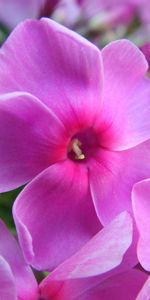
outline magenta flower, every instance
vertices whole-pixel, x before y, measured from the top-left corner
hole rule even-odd
[[[13,28],[20,22],[27,18],[38,18],[42,16],[49,16],[52,12],[54,8],[58,1],[59,0],[0,0],[0,22],[5,24],[5,26],[7,26],[12,29]]]
[[[37,283],[30,269],[25,262],[18,245],[1,220],[0,223],[0,299],[7,300],[51,300],[65,300],[67,299],[72,300],[77,297],[82,300],[86,299],[99,299],[108,300],[113,295],[116,299],[134,300],[146,280],[149,276],[141,271],[131,268],[133,264],[132,247],[132,220],[128,213],[124,212],[118,216],[108,225],[88,242],[82,249],[52,272],[49,276],[42,281],[38,287]]]
[[[149,234],[150,228],[150,220],[149,216],[150,212],[150,200],[149,202],[150,196],[150,179],[149,179],[142,181],[134,185],[132,196],[133,200],[133,207],[134,215],[137,226],[139,233],[139,240],[137,250],[138,259],[145,270],[150,271],[150,238]]]
[[[102,224],[106,224],[122,211],[126,210],[132,212],[131,197],[132,184],[150,176],[150,166],[148,162],[150,158],[150,144],[148,140],[150,136],[150,87],[149,80],[146,76],[147,63],[143,54],[130,42],[126,40],[113,42],[100,52],[98,48],[75,33],[48,19],[43,19],[39,21],[28,21],[17,27],[0,51],[0,192],[8,191],[31,181],[20,194],[15,204],[13,212],[21,244],[27,261],[37,268],[52,268],[77,251],[94,235],[101,229],[100,220]]]

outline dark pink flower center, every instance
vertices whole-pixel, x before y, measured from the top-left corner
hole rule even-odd
[[[91,128],[90,128],[80,132],[79,132],[72,137],[68,146],[68,157],[72,160],[80,162],[82,162],[94,156],[99,147],[98,138],[97,140],[97,135],[93,129]]]

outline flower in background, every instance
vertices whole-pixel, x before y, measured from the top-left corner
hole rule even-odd
[[[20,22],[27,18],[38,18],[42,16],[49,16],[52,12],[54,8],[58,1],[59,0],[0,0],[0,22],[9,28],[12,29]]]
[[[58,4],[55,9],[55,10],[52,15],[52,19],[66,26],[71,28],[76,29],[78,22],[83,22],[83,17],[81,7],[78,1],[76,0],[60,0],[58,3]]]
[[[87,0],[79,0],[80,6],[81,6],[84,17],[86,20],[91,19],[90,24],[91,22],[92,29],[96,28],[95,29],[97,30],[102,28],[102,29],[106,27],[107,28],[116,26],[120,24],[125,23],[126,25],[127,26],[133,16],[135,9],[135,4],[132,3],[132,0],[124,0],[120,1],[120,0],[116,1],[112,0],[93,0],[92,2]]]
[[[134,11],[135,7],[131,0],[117,1],[109,0],[103,1],[105,0],[95,0],[91,1],[87,0],[60,0],[53,15],[54,19],[62,23],[67,26],[72,27],[78,24],[78,22],[82,24],[82,23],[86,23],[87,29],[98,30],[106,28],[115,26],[119,24],[125,23],[126,25],[130,21],[133,16]]]
[[[149,79],[145,77],[148,67],[144,55],[130,42],[126,40],[117,41],[108,45],[100,52],[98,48],[75,33],[48,19],[43,19],[39,21],[28,21],[18,26],[0,50],[0,191],[4,192],[18,187],[31,181],[20,194],[15,203],[13,212],[21,244],[26,258],[34,266],[40,268],[52,268],[77,251],[101,229],[100,221],[104,225],[110,222],[116,215],[125,210],[132,212],[131,197],[131,192],[133,184],[150,176],[150,166],[148,162],[150,158],[150,117],[150,88]]]
[[[148,274],[131,267],[134,265],[131,247],[133,230],[132,225],[132,220],[130,216],[126,211],[119,215],[108,225],[88,242],[82,249],[69,259],[62,264],[49,275],[40,283],[39,287],[29,267],[24,260],[21,251],[14,238],[7,229],[4,224],[0,220],[0,299],[7,300],[51,300],[65,300],[67,299],[72,300],[76,298],[83,300],[94,299],[92,298],[107,300],[113,295],[116,299],[134,300],[144,283],[148,279]]]
[[[150,1],[148,0],[134,0],[137,1],[137,6],[138,14],[140,18],[142,23],[146,25],[148,25],[149,24],[150,26],[150,13],[149,15],[150,7]]]

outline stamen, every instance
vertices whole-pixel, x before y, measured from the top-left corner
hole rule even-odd
[[[68,151],[70,152],[72,151],[76,154],[75,159],[77,160],[81,160],[85,159],[85,155],[83,154],[81,148],[80,150],[80,146],[83,144],[77,139],[73,139],[69,147]]]

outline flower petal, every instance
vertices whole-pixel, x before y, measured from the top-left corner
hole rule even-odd
[[[146,270],[150,271],[150,234],[149,236],[150,228],[150,216],[149,218],[150,210],[150,178],[149,180],[145,180],[138,183],[134,185],[132,196],[133,203],[133,207],[134,215],[138,230],[140,235],[139,240],[137,251],[138,257],[141,264]]]
[[[118,216],[109,224],[96,235],[79,251],[75,255],[71,257],[57,268],[42,282],[40,286],[41,292],[43,297],[51,297],[55,294],[57,299],[73,299],[81,294],[87,290],[92,289],[106,279],[112,276],[118,272],[122,272],[124,268],[120,264],[123,259],[125,253],[129,247],[132,241],[132,220],[127,212],[123,212]],[[96,277],[94,275],[102,275]],[[89,279],[84,279],[89,277]]]
[[[108,276],[108,279],[102,280],[102,276],[97,276],[92,278],[84,279],[79,279],[67,280],[63,282],[55,281],[47,282],[47,278],[42,282],[41,287],[41,295],[46,297],[48,296],[55,300],[67,300],[65,299],[74,300],[78,299],[81,300],[113,300],[111,299],[120,300],[134,300],[141,288],[147,278],[148,275],[141,271],[134,269],[132,269],[127,272],[121,272],[117,275],[113,274],[115,276]],[[149,300],[149,298],[139,298],[136,300]]]
[[[5,300],[16,300],[17,298],[17,293],[15,284],[15,280],[13,274],[9,265],[6,260],[2,257],[0,255],[0,299]]]
[[[23,23],[17,27],[5,43],[0,52],[0,93],[19,90],[28,92],[34,95],[49,106],[63,121],[70,132],[73,120],[78,124],[82,123],[83,127],[87,121],[89,125],[94,122],[95,118],[99,113],[101,96],[102,76],[101,55],[98,48],[74,32],[60,25],[49,19],[44,18],[39,21],[29,20]],[[84,106],[84,115],[83,113]]]
[[[137,300],[149,300],[150,298],[149,299],[150,293],[150,276],[149,276],[141,290],[138,295],[136,299]]]
[[[13,274],[14,278],[15,285],[17,290],[17,294],[20,299],[27,300],[35,300],[37,296],[37,284],[34,276],[31,270],[27,265],[25,262],[20,249],[15,239],[8,230],[2,221],[0,219],[0,256],[4,258],[9,265]],[[1,293],[0,295],[0,300],[1,298]]]
[[[127,212],[123,212],[115,218],[115,219],[99,232],[88,242],[73,256],[56,268],[53,272],[50,278],[54,278],[58,280],[62,280],[72,278],[83,278],[102,274],[111,270],[117,266],[121,263],[124,255],[127,250],[132,242],[132,235],[133,231],[132,224],[132,220],[130,216]]]
[[[76,251],[80,249],[92,236],[98,232],[101,227],[100,222],[98,221],[90,195],[89,189],[87,169],[80,165],[68,160],[64,162],[53,165],[47,169],[33,180],[20,194],[14,205],[13,213],[20,241],[25,256],[28,262],[34,267],[38,269],[46,269],[51,270],[61,262],[70,256]]]
[[[8,191],[8,190],[16,188],[24,184],[30,180],[36,175],[46,168],[52,163],[64,158],[66,154],[65,153],[64,143],[66,138],[64,129],[61,123],[50,110],[35,97],[26,93],[17,92],[15,93],[5,94],[0,96],[0,171],[0,192]]]
[[[125,40],[121,40],[119,41],[113,42],[102,50],[102,54],[104,66],[104,100],[103,111],[100,122],[105,131],[101,138],[101,144],[109,149],[120,150],[131,148],[149,139],[150,137],[150,84],[148,78],[144,78],[148,67],[148,65],[144,56],[140,50],[129,41]]]
[[[120,300],[134,300],[142,286],[147,277],[147,275],[143,272],[134,269],[127,272],[119,274],[105,281],[100,285],[98,287],[98,285],[90,289],[87,286],[87,291],[77,299],[82,300],[113,300],[111,299]],[[63,298],[58,298],[61,300],[63,300]],[[147,299],[142,299],[145,300]]]
[[[118,214],[122,211],[126,210],[132,212],[131,197],[131,193],[133,185],[137,182],[143,179],[150,177],[150,164],[148,163],[150,160],[150,141],[149,141],[129,150],[118,152],[114,152],[103,149],[102,148],[95,160],[93,160],[89,166],[89,177],[91,189],[91,192],[97,214],[103,225],[109,222]]]

